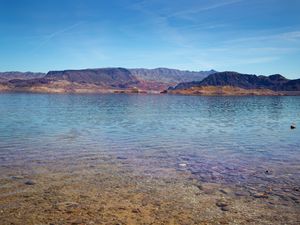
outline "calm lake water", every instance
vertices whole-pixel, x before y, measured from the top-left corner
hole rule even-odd
[[[118,160],[126,159],[131,160],[131,165],[136,168],[143,168],[144,173],[150,173],[158,167],[178,167],[179,172],[182,168],[178,164],[185,164],[184,169],[188,170],[198,179],[202,181],[239,184],[251,187],[261,186],[265,188],[271,183],[275,186],[279,184],[287,188],[300,187],[300,97],[214,97],[159,95],[67,95],[30,94],[0,94],[0,166],[22,165],[26,166],[39,160],[55,160],[73,158],[95,153],[114,155]],[[298,123],[298,128],[291,131],[290,126],[292,122]]]

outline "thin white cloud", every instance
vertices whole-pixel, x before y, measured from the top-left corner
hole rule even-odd
[[[76,23],[70,26],[64,28],[60,30],[54,32],[50,34],[45,36],[44,40],[32,51],[35,52],[41,48],[54,38],[57,36],[61,35],[71,30],[72,30],[82,24],[84,22],[80,22]]]
[[[144,0],[131,5],[126,7],[144,14],[145,18],[139,25],[145,23],[145,27],[150,24],[156,28],[156,32],[158,33],[160,38],[171,43],[176,44],[180,47],[187,48],[194,48],[193,42],[189,36],[193,31],[214,29],[223,28],[229,26],[228,24],[213,23],[207,24],[198,24],[179,26],[174,26],[170,24],[170,19],[175,17],[180,18],[186,18],[190,16],[192,19],[194,14],[227,6],[239,3],[246,0],[220,0],[212,2],[208,4],[204,4],[198,1],[194,4],[190,4],[188,8],[183,10],[176,7],[174,8],[173,4],[168,4],[159,6],[159,1],[151,0]],[[157,6],[154,8],[157,10],[153,10],[153,5]],[[197,38],[197,42],[202,41]]]
[[[196,6],[191,9],[179,11],[169,15],[166,17],[172,17],[185,16],[193,14],[196,14],[205,11],[212,10],[223,7],[239,3],[245,0],[227,0],[225,1],[219,1],[215,3],[208,5],[203,6],[203,5]]]
[[[225,43],[239,43],[248,42],[253,41],[251,42],[260,41],[299,41],[300,39],[300,31],[292,31],[288,32],[284,32],[275,34],[265,35],[259,35],[250,37],[240,38],[229,40],[225,41]]]
[[[287,32],[280,32],[272,30],[262,31],[258,30],[250,33],[245,30],[245,38],[240,38],[243,33],[239,31],[238,35],[231,34],[238,31],[233,30],[224,32],[216,32],[214,35],[222,34],[223,40],[212,35],[212,41],[207,42],[207,38],[211,35],[207,29],[212,29],[232,26],[229,24],[212,23],[210,24],[199,24],[199,17],[196,16],[202,12],[217,10],[220,8],[237,4],[242,4],[246,0],[225,0],[215,1],[205,5],[203,1],[193,2],[196,4],[182,4],[188,8],[179,8],[171,4],[163,5],[157,8],[158,1],[151,0],[149,1],[144,1],[139,4],[135,5],[133,9],[144,15],[144,22],[151,26],[155,27],[158,37],[165,41],[175,44],[173,52],[166,53],[165,57],[162,57],[163,51],[152,52],[150,59],[157,57],[161,60],[169,57],[175,59],[176,65],[182,68],[197,68],[201,69],[218,68],[223,68],[256,67],[257,68],[269,63],[273,63],[285,57],[289,54],[300,51],[300,47],[294,45],[300,41],[300,31],[296,30]],[[187,21],[174,25],[173,19],[179,20],[186,19],[192,23],[187,24]],[[234,37],[232,39],[224,42],[224,38]],[[170,62],[166,60],[165,64]]]
[[[288,40],[300,40],[300,31],[294,31],[290,32],[282,33],[280,36],[280,38]]]

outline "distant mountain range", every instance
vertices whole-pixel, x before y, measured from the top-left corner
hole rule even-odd
[[[25,72],[0,72],[0,81],[6,81],[14,79],[28,79],[41,78],[45,76],[46,75],[45,73],[41,73]]]
[[[145,93],[152,92],[159,93],[205,95],[275,95],[296,94],[300,94],[300,79],[294,80],[290,80],[279,74],[268,76],[243,74],[235,72],[217,72],[213,70],[195,72],[164,68],[150,69],[136,69],[114,68],[102,68],[98,69],[69,70],[57,71],[51,71],[46,74],[42,73],[36,73],[26,72],[28,73],[12,72],[0,73],[0,91],[23,91],[27,92],[72,93],[136,93],[141,92]]]
[[[235,72],[218,72],[210,75],[201,81],[197,81],[187,82],[180,83],[174,87],[170,87],[167,92],[171,93],[192,94],[208,94],[209,91],[221,94],[226,94],[224,88],[227,87],[227,91],[229,91],[231,86],[236,92],[237,90],[242,93],[243,89],[245,93],[249,94],[250,90],[256,90],[252,94],[264,92],[264,89],[268,93],[274,93],[287,94],[284,92],[296,92],[300,91],[300,79],[290,80],[286,78],[279,74],[267,76],[260,75],[260,76],[255,75],[243,74]]]
[[[14,72],[2,73],[0,90],[25,91],[68,92],[100,92],[129,91],[126,89],[138,89],[144,92],[150,91],[159,92],[177,84],[181,82],[195,81],[199,81],[211,74],[217,72],[213,70],[209,71],[203,71],[195,72],[164,68],[150,69],[136,69],[114,68],[101,68],[99,69],[67,70],[59,71],[51,71],[46,74],[38,73],[26,73]]]

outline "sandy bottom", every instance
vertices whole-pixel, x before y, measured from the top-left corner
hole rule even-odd
[[[71,224],[156,224],[179,224],[183,225],[200,224],[300,224],[299,190],[295,190],[294,199],[284,201],[279,198],[261,192],[250,196],[248,191],[236,186],[210,182],[202,182],[195,178],[186,164],[166,163],[165,166],[158,162],[149,161],[149,165],[140,161],[114,155],[100,154],[91,154],[74,157],[68,157],[56,159],[33,160],[29,162],[0,163],[0,224],[46,224],[50,225]]]

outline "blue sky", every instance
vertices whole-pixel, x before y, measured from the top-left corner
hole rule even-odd
[[[0,0],[0,71],[37,71],[46,72],[50,70],[113,67],[117,66],[129,68],[143,67],[147,68],[164,67],[193,70],[205,70],[214,69],[220,71],[227,70],[267,75],[276,73],[280,73],[290,78],[300,78],[300,0],[167,0],[113,0],[109,1],[91,0]]]

